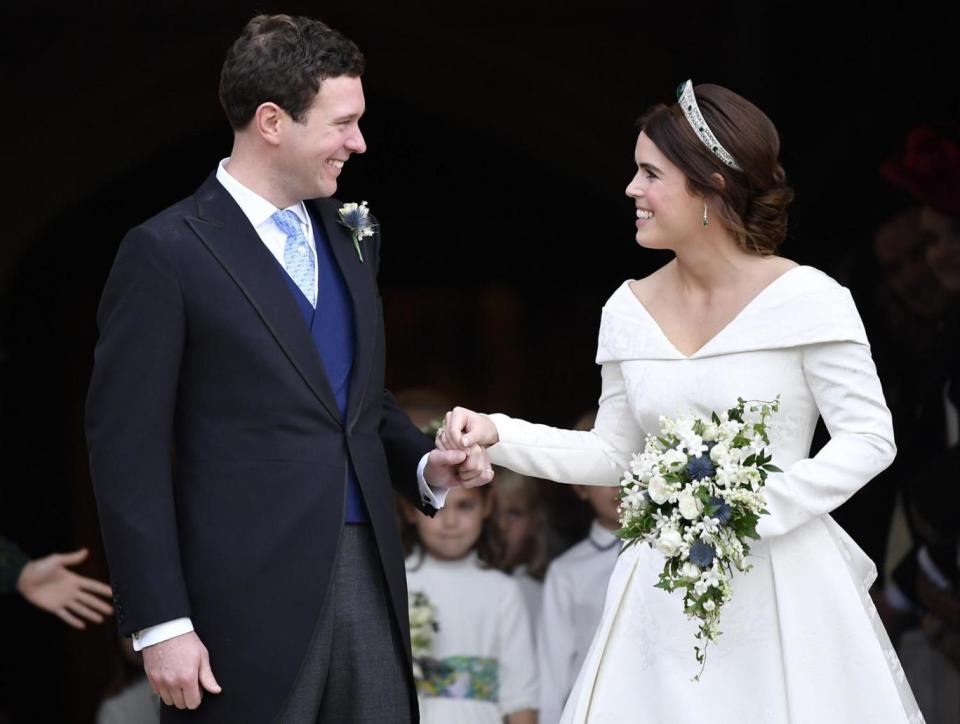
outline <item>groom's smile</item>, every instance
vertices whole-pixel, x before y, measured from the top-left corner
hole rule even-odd
[[[329,197],[336,193],[338,177],[352,154],[366,152],[366,143],[359,127],[359,121],[365,110],[365,101],[360,77],[339,76],[324,79],[310,109],[301,121],[287,123],[286,136],[285,171],[297,185],[297,196],[302,199]]]

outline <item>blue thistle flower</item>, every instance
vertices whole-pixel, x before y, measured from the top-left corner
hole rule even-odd
[[[701,455],[696,457],[692,457],[688,462],[686,470],[692,480],[702,480],[715,474],[715,468],[708,455]]]
[[[366,221],[366,215],[365,210],[358,206],[356,209],[352,209],[345,212],[341,215],[342,222],[349,228],[353,230],[356,230],[363,226]]]
[[[718,510],[710,516],[717,519],[722,524],[728,523],[732,515],[732,507],[725,501],[718,497],[710,497],[708,500],[708,506],[718,506]]]
[[[697,541],[690,547],[689,560],[703,570],[711,567],[716,554],[714,547],[711,545],[702,541]]]

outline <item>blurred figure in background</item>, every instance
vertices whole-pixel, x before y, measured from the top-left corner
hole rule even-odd
[[[618,519],[619,489],[602,486],[573,486],[578,497],[589,505],[595,515],[588,536],[550,563],[545,579],[542,612],[537,632],[537,655],[540,678],[540,721],[544,724],[554,724],[558,721],[602,616],[607,584],[620,551],[620,539],[613,533],[620,527]],[[592,428],[596,412],[582,417],[575,427],[585,430]]]
[[[55,553],[31,561],[16,544],[0,537],[0,593],[18,592],[29,602],[40,609],[53,614],[75,629],[86,629],[86,622],[101,623],[114,612],[108,601],[112,594],[111,588],[102,582],[73,573],[68,567],[82,563],[89,555],[86,548],[68,553]]]
[[[153,691],[143,669],[142,655],[134,650],[130,638],[120,637],[119,642],[116,673],[104,699],[97,712],[95,724],[160,724],[161,699]]]
[[[511,470],[495,467],[494,484],[496,491],[495,518],[504,539],[505,549],[501,570],[511,575],[519,583],[535,631],[542,607],[543,580],[547,565],[546,534],[544,510],[544,483],[538,479],[522,475]]]
[[[428,652],[415,651],[415,670],[423,724],[536,724],[537,678],[532,629],[519,584],[497,569],[503,550],[493,516],[495,492],[488,486],[480,488],[452,488],[448,494],[444,508],[431,519],[415,509],[406,500],[402,501],[406,525],[403,531],[409,596],[432,608],[436,626]],[[418,622],[411,621],[414,633]]]
[[[907,136],[903,153],[892,157],[882,166],[881,171],[886,179],[921,203],[920,218],[921,228],[930,236],[926,256],[945,290],[953,294],[960,293],[960,124],[950,122],[922,125],[910,131]]]
[[[443,417],[450,404],[448,399],[441,391],[427,387],[415,387],[401,390],[395,396],[396,402],[418,428],[426,434],[434,436],[437,430],[442,423]]]
[[[895,327],[893,339],[907,346],[901,359],[904,367],[890,377],[900,381],[892,406],[901,452],[895,469],[914,546],[895,568],[882,602],[898,614],[885,619],[900,636],[901,662],[929,724],[960,721],[960,604],[958,560],[960,556],[960,493],[955,474],[960,458],[958,412],[960,405],[960,178],[960,127],[956,124],[928,124],[909,131],[903,152],[892,157],[880,168],[885,178],[918,202],[918,208],[901,216],[912,229],[901,238],[920,239],[920,243],[891,244],[878,235],[876,249],[882,262],[883,252],[900,246],[898,273],[891,275],[891,286],[915,313],[914,321]]]

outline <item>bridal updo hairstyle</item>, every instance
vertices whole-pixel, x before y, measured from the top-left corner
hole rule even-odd
[[[795,194],[787,184],[785,172],[778,160],[780,141],[776,127],[761,110],[738,94],[718,85],[702,84],[694,87],[698,106],[707,124],[722,145],[735,159],[742,171],[727,166],[700,140],[687,120],[679,103],[671,105],[658,104],[648,110],[638,121],[638,126],[665,156],[685,174],[689,190],[710,200],[711,211],[734,234],[742,250],[763,256],[773,255],[786,236],[788,215],[787,208]],[[713,175],[718,173],[725,179],[723,188]]]

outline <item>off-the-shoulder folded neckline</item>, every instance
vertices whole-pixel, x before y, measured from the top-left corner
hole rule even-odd
[[[625,293],[649,322],[655,327],[663,341],[678,355],[683,359],[690,360],[695,358],[720,338],[771,292],[777,288],[788,277],[795,276],[794,271],[814,269],[806,265],[798,265],[783,272],[764,287],[753,297],[728,321],[711,337],[695,351],[689,355],[682,352],[669,338],[661,325],[632,290],[630,283],[635,280],[629,279],[623,282],[619,291]]]

